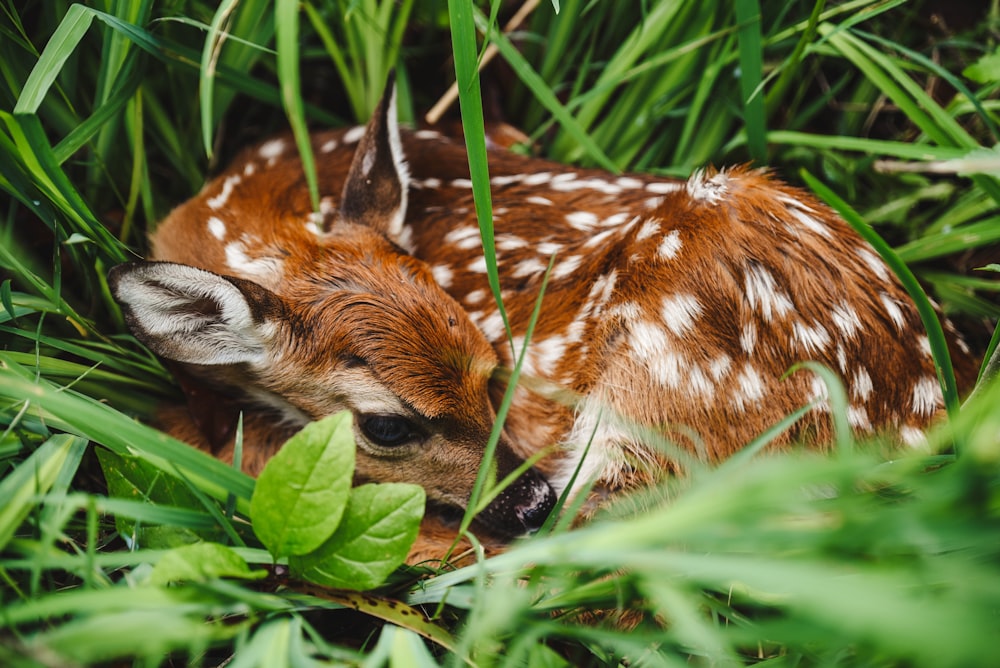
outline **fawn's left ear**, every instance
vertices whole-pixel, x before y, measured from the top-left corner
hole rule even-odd
[[[409,173],[402,150],[397,117],[395,74],[390,72],[385,89],[362,138],[358,143],[341,196],[338,223],[351,223],[371,227],[393,240],[398,239],[406,213]]]

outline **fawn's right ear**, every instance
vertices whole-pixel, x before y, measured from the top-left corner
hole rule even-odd
[[[128,325],[133,334],[156,354],[168,359],[191,364],[218,365],[263,362],[273,329],[271,323],[285,310],[279,297],[253,282],[219,275],[189,266],[165,262],[136,262],[115,266],[108,274],[109,286],[122,308]]]
[[[395,76],[390,73],[384,92],[358,144],[341,195],[338,222],[364,225],[372,228],[393,240],[398,239],[406,213],[409,173],[402,150],[397,117]]]

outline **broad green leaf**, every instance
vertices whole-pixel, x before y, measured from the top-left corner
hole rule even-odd
[[[416,537],[424,510],[425,495],[423,489],[414,485],[398,483],[361,485],[352,491],[345,515],[336,531],[321,547],[311,554],[289,560],[292,571],[315,583],[332,587],[355,590],[365,590],[379,586],[404,560]]]
[[[160,585],[182,581],[193,582],[203,582],[211,579],[225,577],[256,580],[267,576],[266,570],[251,570],[243,558],[227,547],[214,542],[202,542],[173,549],[161,557],[152,571],[150,578],[151,584]]]
[[[96,453],[107,483],[109,495],[113,497],[162,505],[167,507],[202,510],[204,505],[185,483],[177,477],[166,473],[160,468],[138,457],[118,454],[100,447]],[[164,516],[160,525],[155,515],[138,521],[129,514],[115,513],[115,523],[117,531],[128,540],[134,540],[137,547],[148,548],[168,548],[177,547],[201,540],[220,540],[222,533],[218,530],[197,529],[187,526],[174,526],[175,518]]]
[[[355,462],[352,415],[345,411],[310,424],[290,439],[268,463],[259,476],[250,504],[250,514],[254,531],[275,558],[306,554],[316,549],[337,529],[348,500]]]

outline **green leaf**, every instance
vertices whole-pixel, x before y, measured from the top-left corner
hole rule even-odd
[[[218,543],[204,542],[180,547],[168,552],[159,559],[150,576],[150,584],[159,585],[183,581],[192,582],[204,582],[211,579],[225,577],[254,580],[266,577],[266,569],[251,570],[244,559],[231,549]]]
[[[1000,82],[1000,48],[994,52],[984,55],[973,64],[965,68],[962,73],[966,78],[981,84],[986,84]]]
[[[400,483],[362,485],[353,490],[341,524],[330,538],[312,554],[289,560],[291,571],[308,580],[326,586],[355,590],[371,589],[383,583],[388,576],[403,563],[416,537],[424,510],[424,490],[418,486]]]
[[[166,512],[170,508],[204,510],[202,502],[181,479],[166,473],[159,467],[139,457],[119,454],[103,448],[97,448],[96,453],[107,483],[109,496],[116,498],[147,502],[151,512],[140,521],[128,514],[115,513],[115,529],[127,540],[133,541],[133,547],[152,548],[173,548],[203,540],[213,540],[221,538],[221,532],[213,525],[212,529],[178,525],[177,518]]]
[[[306,554],[316,549],[337,529],[348,500],[354,467],[354,439],[351,414],[345,411],[310,424],[293,436],[269,462],[259,476],[250,504],[250,514],[254,531],[275,558]]]

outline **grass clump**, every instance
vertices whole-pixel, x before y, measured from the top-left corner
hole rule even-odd
[[[395,63],[404,115],[415,119],[458,76],[462,123],[470,146],[483,143],[483,119],[498,110],[535,139],[535,150],[558,160],[684,176],[698,166],[750,161],[773,166],[791,180],[815,178],[853,206],[962,328],[982,359],[995,358],[1000,187],[997,182],[997,8],[938,2],[741,2],[541,3],[518,30],[502,34],[506,8],[458,0],[265,2],[3,3],[0,18],[0,504],[0,663],[7,665],[462,665],[991,665],[1000,608],[1000,388],[994,366],[986,368],[973,396],[932,434],[927,452],[896,452],[846,439],[833,454],[791,453],[759,459],[750,452],[618,505],[584,529],[541,535],[473,566],[450,570],[402,569],[374,595],[292,581],[251,531],[253,479],[143,424],[158,403],[178,398],[168,371],[127,334],[104,277],[108,267],[145,251],[144,233],[244,145],[275,130],[363,121]],[[489,221],[482,152],[472,151],[481,218]],[[485,36],[499,48],[497,62],[475,76]]]

